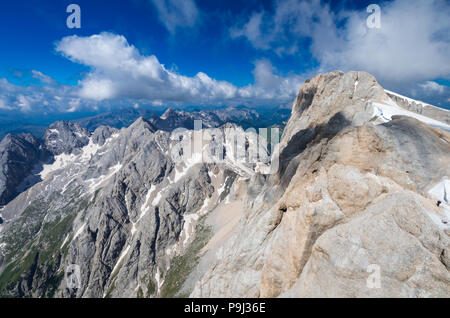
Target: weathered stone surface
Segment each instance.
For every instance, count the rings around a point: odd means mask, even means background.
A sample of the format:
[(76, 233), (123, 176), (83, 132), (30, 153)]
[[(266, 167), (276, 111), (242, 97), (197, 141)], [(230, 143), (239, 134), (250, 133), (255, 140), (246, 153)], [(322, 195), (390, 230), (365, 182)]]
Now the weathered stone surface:
[[(371, 75), (359, 72), (342, 73), (334, 72), (316, 77), (303, 86), (293, 106), (293, 113), (285, 131), (280, 152), (281, 169), (278, 174), (270, 178), (255, 201), (266, 204), (245, 207), (239, 226), (195, 288), (191, 296), (196, 297), (438, 297), (450, 297), (450, 285), (448, 267), (449, 234), (430, 218), (429, 213), (440, 215), (445, 213), (427, 193), (428, 189), (450, 173), (450, 139), (448, 133), (428, 126), (410, 117), (394, 117), (392, 121), (381, 125), (374, 125), (370, 101), (389, 98)], [(368, 288), (369, 268), (372, 263), (380, 267), (381, 273), (381, 289)], [(269, 196), (270, 191), (281, 192), (281, 196), (275, 197)]]
[(49, 126), (45, 133), (44, 138), (44, 142), (47, 149), (54, 155), (59, 155), (63, 153), (70, 154), (75, 151), (87, 145), (89, 141), (90, 133), (85, 129), (75, 123), (64, 121), (59, 121)]

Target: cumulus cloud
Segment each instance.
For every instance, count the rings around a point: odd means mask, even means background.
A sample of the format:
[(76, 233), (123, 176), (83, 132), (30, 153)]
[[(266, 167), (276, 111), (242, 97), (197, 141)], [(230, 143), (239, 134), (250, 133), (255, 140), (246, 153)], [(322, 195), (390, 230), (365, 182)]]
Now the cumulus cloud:
[(5, 79), (0, 79), (0, 110), (7, 112), (18, 112), (30, 114), (34, 112), (38, 112), (42, 114), (51, 113), (63, 113), (77, 110), (81, 107), (91, 109), (92, 103), (80, 100), (78, 104), (74, 104), (78, 97), (74, 88), (66, 85), (58, 85), (54, 79), (40, 72), (36, 71), (36, 75), (43, 85), (30, 84), (29, 86), (16, 85)]
[(365, 10), (357, 11), (340, 10), (334, 13), (328, 5), (318, 0), (309, 1), (303, 0), (288, 0), (286, 1), (277, 1), (273, 12), (256, 12), (245, 22), (233, 27), (230, 31), (232, 37), (245, 37), (256, 49), (271, 50), (280, 55), (287, 54), (297, 54), (304, 43), (310, 43), (309, 49), (312, 55), (320, 64), (319, 71), (327, 71), (338, 68), (345, 71), (354, 69), (367, 71), (373, 74), (384, 83), (399, 87), (409, 85), (440, 77), (448, 78), (450, 74), (450, 39), (448, 35), (450, 31), (450, 7), (446, 1), (442, 0), (423, 1), (419, 0), (397, 0), (381, 3), (381, 29), (369, 29), (365, 23), (369, 15)]
[(49, 76), (46, 75), (41, 72), (36, 70), (32, 70), (31, 73), (33, 78), (34, 78), (40, 81), (41, 83), (51, 85), (56, 85), (56, 81)]
[(175, 32), (178, 27), (191, 27), (195, 25), (199, 12), (197, 6), (193, 0), (151, 0), (151, 1), (157, 10), (160, 21), (162, 22), (167, 29), (171, 33)]
[(39, 80), (40, 84), (31, 84), (27, 86), (16, 85), (5, 79), (0, 79), (0, 110), (5, 111), (19, 111), (23, 113), (39, 112), (48, 113), (66, 113), (90, 110), (108, 110), (112, 108), (144, 104), (149, 104), (154, 106), (191, 104), (204, 105), (224, 104), (231, 105), (245, 104), (250, 105), (276, 105), (288, 102), (294, 98), (305, 78), (298, 75), (281, 76), (269, 60), (263, 59), (254, 62), (254, 84), (238, 87), (226, 81), (217, 80), (202, 72), (191, 77), (183, 75), (172, 69), (167, 69), (154, 55), (144, 56), (121, 35), (110, 33), (103, 33), (85, 37), (71, 36), (62, 39), (56, 43), (56, 51), (73, 62), (88, 66), (90, 69), (76, 86), (60, 85), (52, 78), (35, 69), (31, 73), (33, 78)]
[(271, 46), (272, 36), (268, 32), (264, 32), (262, 29), (264, 25), (263, 22), (264, 12), (259, 12), (254, 14), (250, 17), (249, 21), (245, 23), (241, 28), (236, 26), (231, 29), (230, 32), (232, 38), (245, 37), (252, 43), (255, 48), (269, 50)]
[(14, 108), (15, 107), (8, 106), (5, 100), (4, 99), (0, 99), (0, 110), (13, 110)]
[(444, 86), (432, 81), (427, 81), (424, 83), (418, 85), (425, 91), (432, 92), (443, 93), (445, 89), (445, 86)]
[(228, 82), (216, 80), (201, 72), (192, 77), (185, 76), (168, 69), (158, 61), (155, 55), (147, 56), (141, 55), (136, 48), (128, 43), (125, 37), (110, 33), (102, 33), (88, 37), (71, 36), (62, 39), (56, 46), (57, 51), (72, 61), (88, 66), (92, 69), (80, 83), (78, 94), (82, 98), (100, 101), (119, 98), (142, 99), (149, 101), (189, 102), (202, 104), (218, 102), (241, 101), (255, 97), (258, 101), (273, 102), (278, 100), (283, 101), (294, 96), (300, 87), (301, 81), (299, 77), (292, 76), (284, 78), (276, 75), (276, 71), (267, 59), (255, 62), (255, 84), (240, 88)]
[(434, 105), (448, 108), (450, 96), (450, 87), (442, 85), (433, 81), (427, 81), (417, 85), (417, 89), (413, 87), (411, 90), (411, 97), (422, 100), (426, 100), (427, 102)]
[(230, 29), (230, 34), (232, 38), (245, 37), (256, 49), (272, 50), (281, 55), (298, 53), (305, 39), (310, 38), (316, 41), (320, 41), (329, 45), (333, 45), (337, 38), (335, 22), (336, 17), (327, 4), (322, 4), (320, 0), (314, 0), (310, 1), (302, 0), (279, 0), (275, 2), (275, 8), (274, 12), (259, 11), (252, 14), (248, 20), (237, 24)]
[(238, 91), (241, 97), (250, 98), (258, 100), (275, 100), (287, 102), (291, 100), (297, 93), (306, 78), (304, 75), (292, 75), (284, 77), (277, 74), (277, 71), (268, 59), (260, 59), (255, 62), (255, 67), (253, 72), (254, 78), (254, 84), (242, 88)]

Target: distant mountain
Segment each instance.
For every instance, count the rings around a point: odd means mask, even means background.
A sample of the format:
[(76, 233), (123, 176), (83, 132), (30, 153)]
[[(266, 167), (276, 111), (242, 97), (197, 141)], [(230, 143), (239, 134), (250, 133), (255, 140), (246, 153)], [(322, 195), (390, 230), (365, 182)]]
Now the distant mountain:
[[(192, 128), (194, 120), (203, 120), (204, 125), (210, 127), (217, 127), (227, 122), (235, 123), (245, 128), (252, 127), (266, 127), (287, 121), (290, 115), (290, 109), (286, 105), (276, 108), (269, 108), (265, 107), (257, 108), (249, 108), (244, 106), (230, 107), (212, 107), (199, 109), (199, 107), (188, 107), (184, 109), (165, 108), (125, 108), (79, 118), (73, 119), (68, 118), (63, 120), (78, 124), (92, 133), (98, 126), (107, 126), (119, 129), (130, 126), (134, 121), (141, 117), (151, 120), (154, 124), (159, 125), (159, 129), (168, 131), (178, 127)], [(17, 134), (24, 133), (30, 133), (39, 138), (43, 137), (48, 126), (55, 121), (62, 121), (56, 116), (41, 119), (33, 118), (29, 118), (25, 120), (18, 120), (14, 116), (10, 117), (0, 118), (0, 140), (9, 133)], [(165, 111), (170, 111), (166, 115), (166, 119), (159, 118)], [(59, 117), (71, 117), (66, 114)]]
[(138, 108), (140, 109), (130, 108), (126, 108), (122, 109), (119, 109), (105, 113), (101, 113), (97, 115), (79, 119), (72, 121), (92, 132), (99, 126), (107, 126), (119, 129), (124, 127), (128, 127), (140, 117), (146, 118), (150, 118), (154, 116), (158, 116), (163, 112), (152, 109)]
[(194, 120), (202, 120), (203, 127), (218, 127), (226, 123), (234, 123), (244, 128), (253, 127), (267, 127), (272, 125), (279, 124), (288, 119), (290, 115), (290, 109), (285, 107), (275, 108), (248, 108), (244, 106), (238, 107), (230, 107), (208, 108), (200, 109), (191, 107), (186, 110), (182, 109), (168, 108), (161, 116), (161, 113), (153, 110), (128, 108), (101, 114), (90, 117), (79, 119), (72, 121), (91, 131), (102, 125), (118, 128), (127, 127), (140, 117), (145, 118), (154, 124), (159, 130), (170, 131), (176, 128), (183, 127), (189, 129), (194, 129)]
[(194, 120), (201, 120), (203, 127), (211, 128), (220, 126), (226, 123), (233, 123), (245, 129), (250, 128), (260, 128), (278, 125), (282, 126), (286, 122), (290, 115), (291, 110), (284, 108), (248, 108), (242, 106), (238, 107), (233, 107), (209, 108), (202, 110), (193, 110), (189, 111), (181, 110), (176, 110), (172, 108), (167, 109), (165, 113), (159, 117), (155, 116), (149, 119), (157, 128), (161, 130), (170, 131), (181, 126), (188, 129), (194, 129)]
[(181, 127), (192, 129), (194, 128), (194, 121), (201, 120), (203, 127), (211, 128), (218, 127), (226, 123), (233, 123), (244, 128), (253, 127), (265, 127), (269, 121), (278, 122), (282, 120), (277, 116), (272, 116), (270, 120), (267, 118), (262, 118), (256, 110), (242, 107), (240, 108), (229, 107), (227, 108), (215, 108), (191, 111), (177, 110), (170, 108), (160, 117), (155, 116), (149, 119), (159, 130), (170, 131), (176, 128)]

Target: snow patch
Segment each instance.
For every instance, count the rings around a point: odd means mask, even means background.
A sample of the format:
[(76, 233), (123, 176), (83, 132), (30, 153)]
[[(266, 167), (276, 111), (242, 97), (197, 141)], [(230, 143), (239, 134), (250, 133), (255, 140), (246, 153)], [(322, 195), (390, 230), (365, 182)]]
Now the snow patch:
[[(71, 164), (76, 164), (81, 165), (91, 160), (94, 155), (98, 153), (99, 150), (103, 148), (114, 139), (120, 135), (117, 133), (108, 138), (103, 146), (98, 145), (93, 142), (91, 137), (87, 145), (80, 149), (80, 154), (76, 155), (63, 153), (54, 157), (54, 162), (51, 164), (47, 164), (43, 165), (43, 170), (39, 174), (42, 180), (44, 180), (52, 173), (58, 170), (65, 168)], [(53, 129), (54, 131), (59, 133), (57, 130)]]
[(160, 201), (162, 196), (161, 193), (162, 192), (158, 192), (156, 196), (152, 202), (153, 207), (154, 206), (158, 205)]
[(446, 177), (444, 177), (442, 181), (437, 184), (429, 190), (429, 193), (441, 201), (441, 202), (449, 204), (450, 198), (450, 180)]
[(450, 230), (450, 201), (449, 203), (450, 197), (450, 180), (446, 177), (444, 177), (443, 180), (431, 188), (428, 192), (430, 195), (441, 201), (439, 207), (441, 210), (443, 215), (441, 216), (437, 215), (433, 212), (427, 211), (427, 214), (438, 227), (443, 230)]
[(422, 106), (423, 107), (429, 107), (439, 109), (440, 111), (444, 111), (449, 112), (450, 110), (434, 106), (426, 103), (422, 101), (415, 100), (397, 93), (390, 91), (385, 89), (384, 91), (389, 94), (396, 96), (408, 102), (408, 104), (416, 103), (417, 104)]
[(427, 214), (434, 223), (442, 230), (450, 230), (450, 214), (448, 211), (444, 217), (436, 215), (436, 214), (427, 210)]
[(147, 192), (145, 200), (141, 207), (140, 211), (141, 211), (139, 218), (136, 222), (133, 222), (133, 225), (131, 230), (131, 234), (134, 235), (136, 233), (137, 229), (136, 225), (140, 222), (143, 217), (150, 211), (149, 201), (151, 196), (156, 188), (153, 184), (152, 184), (148, 192)]
[(55, 156), (54, 161), (52, 164), (47, 164), (43, 165), (43, 169), (39, 174), (42, 180), (44, 180), (53, 172), (64, 168), (75, 161), (77, 157), (75, 155), (71, 154), (69, 155), (64, 153), (57, 156)]
[(70, 236), (70, 234), (69, 232), (61, 245), (60, 249), (64, 248), (63, 247), (67, 242)]
[(210, 200), (210, 198), (206, 198), (204, 201), (203, 206), (195, 213), (184, 215), (184, 224), (180, 237), (183, 237), (182, 247), (185, 247), (189, 241), (192, 235), (195, 231), (195, 227), (198, 220), (204, 215), (208, 212), (207, 208), (209, 204)]
[(119, 268), (120, 264), (124, 258), (128, 253), (131, 247), (131, 245), (128, 245), (126, 249), (122, 251), (122, 252), (117, 261), (111, 273), (111, 277), (115, 272), (118, 268)]
[(227, 181), (229, 177), (227, 176), (224, 181), (220, 188), (218, 190), (218, 196), (220, 197), (222, 194), (226, 189), (226, 187)]
[(94, 143), (91, 137), (90, 139), (89, 144), (82, 148), (82, 152), (79, 159), (80, 161), (85, 162), (89, 161), (97, 152), (100, 148), (103, 148), (99, 145)]
[(167, 256), (171, 256), (175, 254), (173, 253), (175, 253), (177, 248), (177, 244), (176, 243), (171, 246), (167, 248), (166, 247), (165, 253)]
[(131, 233), (133, 237), (134, 235), (137, 231), (137, 226), (136, 228), (137, 221), (136, 223), (132, 222), (132, 226)]
[(161, 288), (164, 283), (164, 279), (165, 278), (161, 277), (161, 274), (158, 266), (157, 269), (156, 273), (155, 278), (157, 285), (158, 294), (160, 294)]
[(119, 163), (114, 166), (109, 168), (109, 172), (107, 175), (103, 175), (97, 178), (91, 179), (90, 178), (87, 182), (91, 183), (89, 187), (89, 193), (95, 192), (96, 189), (104, 182), (112, 177), (122, 168), (122, 164), (120, 163)]
[(81, 235), (84, 229), (87, 224), (88, 223), (84, 223), (75, 233), (73, 238), (72, 241), (76, 239), (79, 235)]
[(153, 184), (152, 184), (148, 192), (147, 193), (145, 200), (142, 206), (141, 207), (141, 213), (140, 217), (138, 221), (141, 221), (139, 220), (143, 218), (142, 217), (146, 215), (150, 209), (149, 205), (149, 201), (151, 196), (156, 188)]
[(372, 102), (374, 110), (373, 116), (380, 118), (383, 122), (388, 122), (392, 120), (392, 116), (397, 115), (402, 115), (412, 117), (431, 126), (433, 126), (445, 130), (450, 131), (450, 125), (444, 123), (410, 111), (404, 109), (398, 106), (391, 100), (384, 103)]
[(184, 176), (186, 175), (186, 174), (189, 170), (190, 169), (197, 164), (202, 162), (202, 154), (200, 153), (193, 153), (192, 156), (185, 161), (185, 165), (182, 171), (178, 171), (176, 167), (175, 170), (175, 175), (173, 181), (174, 182), (176, 183), (178, 181)]
[(384, 91), (387, 93), (395, 96), (405, 100), (410, 104), (414, 102), (417, 104), (427, 105), (424, 102), (415, 100), (408, 97), (402, 95), (385, 89)]

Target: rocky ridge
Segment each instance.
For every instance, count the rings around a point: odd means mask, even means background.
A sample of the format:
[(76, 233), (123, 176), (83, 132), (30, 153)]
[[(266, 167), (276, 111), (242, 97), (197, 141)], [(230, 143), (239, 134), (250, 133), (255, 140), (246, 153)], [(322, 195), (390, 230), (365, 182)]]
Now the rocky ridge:
[[(293, 106), (292, 114), (281, 142), (279, 172), (266, 179), (253, 196), (247, 198), (238, 227), (216, 255), (202, 277), (196, 284), (191, 296), (198, 297), (450, 297), (449, 248), (449, 206), (442, 190), (428, 192), (435, 187), (442, 189), (450, 170), (450, 134), (443, 129), (436, 129), (407, 116), (394, 116), (387, 122), (376, 109), (377, 105), (393, 105), (392, 101), (371, 75), (361, 72), (335, 72), (317, 76), (304, 84)], [(367, 283), (373, 266), (379, 270), (379, 289)]]

